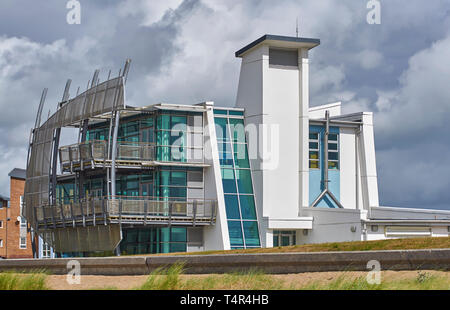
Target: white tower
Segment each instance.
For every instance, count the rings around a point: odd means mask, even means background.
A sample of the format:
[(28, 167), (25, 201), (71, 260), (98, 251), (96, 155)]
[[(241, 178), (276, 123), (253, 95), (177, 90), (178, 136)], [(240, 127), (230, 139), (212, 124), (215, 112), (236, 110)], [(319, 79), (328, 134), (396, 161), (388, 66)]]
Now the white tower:
[(236, 52), (236, 56), (242, 59), (236, 106), (245, 109), (246, 125), (253, 124), (258, 127), (258, 139), (250, 136), (249, 143), (250, 154), (258, 149), (258, 158), (251, 158), (259, 218), (264, 226), (264, 219), (276, 217), (283, 219), (293, 219), (298, 217), (299, 207), (305, 207), (309, 206), (308, 189), (308, 149), (302, 146), (307, 145), (309, 133), (308, 115), (309, 103), (309, 66), (308, 51), (320, 44), (320, 40), (314, 39), (269, 35), (265, 35)]

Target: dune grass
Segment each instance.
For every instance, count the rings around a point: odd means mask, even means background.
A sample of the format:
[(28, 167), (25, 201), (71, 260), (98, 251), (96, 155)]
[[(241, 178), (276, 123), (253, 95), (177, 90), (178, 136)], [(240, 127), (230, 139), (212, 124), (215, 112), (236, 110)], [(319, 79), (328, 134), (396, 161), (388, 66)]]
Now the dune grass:
[(328, 283), (315, 281), (299, 288), (305, 290), (450, 290), (450, 276), (445, 276), (433, 275), (425, 271), (418, 271), (416, 277), (412, 278), (388, 280), (382, 280), (380, 284), (369, 284), (365, 277), (359, 276), (361, 277), (352, 278), (348, 275), (344, 274)]
[(151, 273), (145, 283), (134, 289), (143, 290), (450, 290), (450, 272), (443, 275), (434, 275), (424, 271), (418, 271), (416, 277), (410, 277), (402, 279), (382, 279), (381, 284), (369, 284), (364, 276), (354, 277), (351, 272), (344, 272), (336, 278), (330, 281), (313, 281), (301, 284), (297, 283), (290, 283), (270, 275), (265, 274), (255, 269), (250, 271), (241, 273), (221, 274), (210, 275), (205, 277), (196, 277), (182, 276), (184, 266), (181, 264), (177, 264), (164, 268), (160, 268)]
[(2, 272), (0, 275), (0, 290), (46, 290), (48, 289), (45, 282), (46, 280), (47, 274), (43, 272), (39, 272), (27, 274), (11, 272)]
[[(440, 272), (418, 271), (412, 275), (397, 277), (386, 277), (382, 276), (380, 284), (369, 284), (364, 276), (350, 272), (342, 272), (337, 277), (326, 280), (313, 280), (301, 283), (289, 281), (273, 275), (269, 275), (255, 269), (250, 271), (225, 274), (216, 274), (200, 276), (184, 275), (184, 264), (176, 264), (153, 271), (143, 284), (132, 289), (137, 290), (261, 290), (265, 291), (274, 290), (450, 290), (450, 272)], [(9, 272), (0, 273), (0, 290), (46, 290), (50, 289), (46, 284), (47, 274), (41, 272), (28, 274)], [(112, 286), (90, 288), (94, 290), (116, 290), (119, 288)]]
[(244, 273), (234, 273), (219, 275), (210, 275), (202, 278), (190, 277), (180, 277), (184, 269), (184, 264), (175, 264), (169, 267), (157, 269), (151, 273), (144, 284), (136, 288), (140, 290), (223, 290), (228, 289), (251, 290), (270, 290), (283, 289), (283, 283), (255, 269)]

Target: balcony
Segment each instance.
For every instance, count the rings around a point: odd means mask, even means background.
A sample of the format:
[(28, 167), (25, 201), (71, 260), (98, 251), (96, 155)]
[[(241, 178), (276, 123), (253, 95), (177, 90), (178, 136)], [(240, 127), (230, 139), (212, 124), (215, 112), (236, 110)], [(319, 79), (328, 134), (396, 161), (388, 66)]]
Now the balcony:
[[(167, 164), (174, 164), (178, 166), (188, 165), (191, 166), (199, 166), (204, 167), (209, 165), (204, 164), (203, 148), (193, 147), (156, 145), (153, 143), (129, 142), (119, 141), (116, 146), (117, 148), (116, 163), (116, 167), (140, 168), (144, 166), (151, 166)], [(108, 142), (101, 140), (95, 140), (61, 147), (59, 151), (61, 167), (63, 172), (70, 172), (99, 167), (110, 167), (112, 162), (111, 158), (111, 154), (108, 154)]]
[(104, 225), (110, 223), (147, 225), (160, 225), (169, 226), (173, 225), (194, 226), (202, 226), (215, 224), (217, 211), (217, 200), (209, 200), (178, 201), (170, 198), (158, 198), (117, 196), (115, 197), (96, 197), (84, 199), (77, 202), (63, 203), (52, 206), (39, 207), (35, 208), (37, 222), (40, 229), (62, 228), (67, 227)]

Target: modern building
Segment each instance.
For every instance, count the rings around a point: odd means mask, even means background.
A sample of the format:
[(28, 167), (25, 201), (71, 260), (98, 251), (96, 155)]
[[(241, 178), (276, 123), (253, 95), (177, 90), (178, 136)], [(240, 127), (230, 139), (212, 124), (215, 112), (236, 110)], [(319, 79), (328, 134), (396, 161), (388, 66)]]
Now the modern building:
[[(235, 108), (220, 107), (209, 101), (190, 105), (160, 103), (142, 107), (131, 107), (126, 104), (125, 87), (130, 64), (130, 60), (116, 77), (99, 84), (97, 69), (87, 90), (69, 99), (70, 79), (67, 84), (57, 111), (41, 124), (41, 116), (47, 90), (43, 93), (30, 143), (25, 189), (26, 217), (34, 231), (53, 247), (57, 255), (79, 256), (97, 252), (114, 251), (119, 254), (159, 253), (263, 247), (335, 241), (368, 240), (415, 236), (449, 236), (450, 211), (383, 207), (379, 205), (372, 112), (364, 112), (342, 115), (341, 102), (311, 107), (309, 100), (309, 51), (321, 44), (318, 39), (265, 35), (238, 51), (235, 56), (242, 60)], [(60, 146), (61, 129), (67, 127), (79, 129), (78, 140), (71, 145)]]

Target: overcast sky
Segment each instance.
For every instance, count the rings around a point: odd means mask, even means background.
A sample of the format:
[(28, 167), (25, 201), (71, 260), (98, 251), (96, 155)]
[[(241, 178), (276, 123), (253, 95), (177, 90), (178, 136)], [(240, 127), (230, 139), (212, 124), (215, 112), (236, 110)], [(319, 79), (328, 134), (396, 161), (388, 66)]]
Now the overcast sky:
[(366, 20), (368, 0), (244, 0), (81, 0), (81, 25), (69, 25), (66, 20), (66, 0), (0, 0), (0, 194), (9, 196), (9, 180), (7, 174), (15, 167), (25, 168), (28, 139), (43, 87), (49, 88), (44, 115), (55, 108), (61, 97), (67, 78), (73, 79), (71, 97), (79, 85), (83, 90), (96, 68), (102, 69), (100, 79), (105, 80), (110, 69), (117, 75), (126, 58), (133, 58), (127, 88), (128, 105), (142, 106), (161, 102), (189, 104), (210, 100), (221, 106), (234, 107), (241, 60), (234, 57), (234, 52), (264, 34), (295, 36), (295, 18), (299, 18), (300, 36), (321, 39), (321, 45), (312, 51), (310, 66), (311, 106), (342, 100), (344, 112), (373, 111), (374, 115), (380, 205), (450, 209), (450, 0), (381, 0), (381, 25), (369, 25)]

